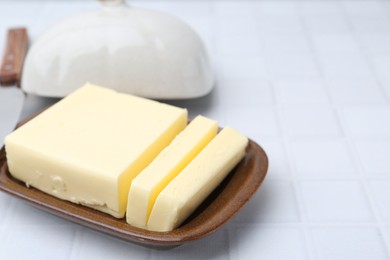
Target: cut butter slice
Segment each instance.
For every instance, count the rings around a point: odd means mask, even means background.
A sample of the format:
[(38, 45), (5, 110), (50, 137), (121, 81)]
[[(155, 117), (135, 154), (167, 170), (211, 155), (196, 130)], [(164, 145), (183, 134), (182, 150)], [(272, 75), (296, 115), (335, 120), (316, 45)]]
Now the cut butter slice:
[(132, 182), (129, 193), (126, 217), (128, 223), (134, 226), (142, 228), (146, 228), (147, 220), (156, 199), (158, 195), (172, 179), (176, 177), (179, 172), (183, 170), (194, 157), (216, 136), (218, 128), (217, 122), (201, 116), (197, 116), (156, 158), (153, 162), (142, 171)]
[(6, 137), (5, 141), (7, 158), (10, 172), (14, 177), (25, 182), (27, 186), (31, 186), (62, 199), (78, 203), (108, 213), (117, 218), (124, 217), (127, 204), (128, 192), (132, 179), (154, 159), (162, 149), (168, 145), (178, 133), (184, 129), (187, 123), (187, 110), (130, 95), (118, 93), (112, 90), (87, 84), (78, 90), (51, 107)]
[(154, 231), (171, 231), (183, 222), (217, 186), (244, 156), (246, 147), (248, 142), (248, 139), (230, 127), (226, 127), (187, 165), (179, 175), (170, 182), (167, 186), (158, 196), (150, 215), (147, 225), (147, 229)]

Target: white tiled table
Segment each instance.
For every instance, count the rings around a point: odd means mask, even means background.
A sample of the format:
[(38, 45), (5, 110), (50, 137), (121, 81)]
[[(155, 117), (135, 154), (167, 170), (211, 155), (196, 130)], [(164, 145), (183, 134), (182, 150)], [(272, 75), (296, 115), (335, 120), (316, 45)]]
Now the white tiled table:
[[(181, 18), (193, 26), (203, 38), (215, 63), (217, 86), (210, 96), (196, 100), (171, 102), (188, 108), (192, 116), (200, 113), (218, 120), (221, 124), (234, 126), (263, 146), (269, 155), (270, 167), (266, 180), (254, 199), (226, 226), (214, 234), (197, 242), (166, 251), (155, 250), (128, 243), (74, 224), (43, 212), (0, 192), (0, 259), (91, 259), (138, 259), (142, 258), (161, 259), (213, 258), (222, 259), (376, 259), (390, 259), (390, 1), (201, 1), (131, 1), (134, 6), (151, 8), (168, 12)], [(75, 12), (98, 8), (98, 3), (77, 1), (36, 1), (22, 2), (0, 1), (0, 51), (4, 46), (4, 34), (7, 26), (28, 25), (33, 40), (52, 23)], [(22, 115), (23, 117), (53, 101), (30, 96)]]

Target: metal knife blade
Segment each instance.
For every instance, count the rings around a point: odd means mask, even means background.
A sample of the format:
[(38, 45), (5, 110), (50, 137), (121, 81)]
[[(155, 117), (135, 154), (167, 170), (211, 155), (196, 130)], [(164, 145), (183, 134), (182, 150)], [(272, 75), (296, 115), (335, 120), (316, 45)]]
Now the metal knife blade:
[(25, 95), (19, 87), (24, 59), (26, 55), (28, 47), (28, 37), (26, 28), (13, 28), (8, 30), (6, 47), (0, 69), (0, 146), (2, 146), (4, 141), (4, 137), (13, 130), (19, 118), (24, 103)]

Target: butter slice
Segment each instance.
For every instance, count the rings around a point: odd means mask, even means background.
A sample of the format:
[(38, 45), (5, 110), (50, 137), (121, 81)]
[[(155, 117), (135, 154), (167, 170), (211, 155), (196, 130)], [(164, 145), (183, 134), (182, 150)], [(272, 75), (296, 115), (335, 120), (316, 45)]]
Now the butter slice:
[(230, 127), (226, 127), (193, 159), (176, 178), (172, 180), (162, 192), (158, 196), (148, 221), (147, 225), (147, 229), (154, 231), (171, 231), (182, 223), (220, 183), (239, 161), (244, 157), (245, 151), (248, 141), (248, 139)]
[(187, 110), (126, 94), (121, 94), (109, 89), (87, 84), (75, 92), (51, 107), (6, 137), (5, 141), (7, 158), (10, 172), (14, 177), (25, 182), (27, 186), (32, 186), (56, 197), (84, 205), (110, 214), (118, 218), (124, 217), (130, 184), (133, 178), (147, 166), (173, 139), (187, 125)]
[(127, 210), (126, 214), (127, 222), (135, 227), (146, 228), (146, 223), (158, 194), (165, 188), (172, 179), (176, 177), (201, 150), (216, 136), (218, 128), (217, 122), (201, 116), (197, 116), (172, 142), (172, 143), (161, 152), (152, 163), (143, 170), (132, 182), (129, 193)]

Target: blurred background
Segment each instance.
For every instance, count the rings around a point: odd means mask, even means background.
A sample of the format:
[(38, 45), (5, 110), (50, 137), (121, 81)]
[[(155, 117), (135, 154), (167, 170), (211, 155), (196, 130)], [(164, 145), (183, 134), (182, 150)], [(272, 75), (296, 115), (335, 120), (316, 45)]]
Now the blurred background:
[[(126, 2), (133, 8), (147, 8), (168, 13), (188, 23), (202, 38), (212, 62), (216, 79), (214, 90), (205, 97), (187, 100), (167, 100), (172, 104), (188, 108), (191, 116), (202, 114), (217, 120), (221, 126), (230, 125), (248, 136), (264, 148), (269, 157), (270, 164), (267, 178), (253, 199), (233, 220), (211, 236), (187, 245), (164, 251), (141, 247), (74, 224), (33, 208), (0, 192), (0, 259), (48, 258), (65, 259), (164, 259), (181, 258), (206, 259), (376, 259), (390, 259), (390, 120), (390, 0), (351, 0), (329, 1), (322, 0), (204, 1), (135, 0)], [(78, 13), (101, 8), (99, 1), (64, 0), (30, 1), (0, 1), (0, 53), (5, 49), (5, 34), (9, 27), (24, 26), (28, 28), (32, 44), (47, 28), (66, 17)], [(57, 100), (31, 95), (26, 100), (20, 118), (25, 117)]]

